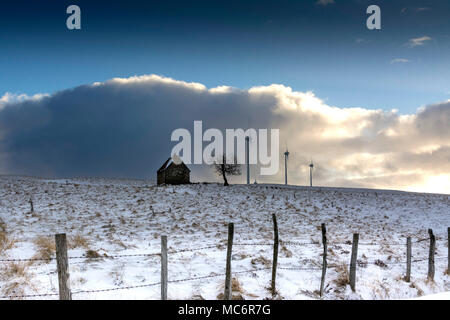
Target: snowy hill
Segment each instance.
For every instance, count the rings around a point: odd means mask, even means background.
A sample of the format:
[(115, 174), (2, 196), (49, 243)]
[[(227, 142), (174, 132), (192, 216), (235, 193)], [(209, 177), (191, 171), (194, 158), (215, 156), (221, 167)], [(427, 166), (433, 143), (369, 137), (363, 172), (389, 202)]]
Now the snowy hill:
[[(273, 234), (272, 213), (277, 215), (280, 239), (277, 280), (278, 299), (319, 299), (317, 292), (320, 284), (322, 251), (320, 224), (326, 222), (329, 242), (328, 265), (324, 299), (407, 299), (450, 290), (449, 276), (444, 274), (447, 267), (447, 229), (450, 225), (450, 196), (382, 190), (331, 188), (314, 188), (309, 199), (307, 187), (288, 187), (276, 185), (234, 185), (227, 188), (216, 184), (200, 184), (158, 187), (149, 182), (136, 180), (74, 179), (51, 180), (0, 175), (0, 238), (1, 296), (5, 299), (44, 293), (57, 295), (24, 298), (57, 299), (58, 286), (55, 260), (39, 260), (54, 257), (53, 234), (68, 233), (71, 285), (74, 299), (159, 299), (160, 261), (160, 235), (167, 235), (169, 250), (169, 299), (216, 299), (223, 291), (228, 222), (235, 222), (235, 233), (232, 265), (234, 276), (233, 287), (236, 298), (253, 299), (272, 298), (267, 288), (270, 284)], [(360, 233), (356, 293), (352, 292), (347, 283), (347, 267), (350, 259), (351, 241), (353, 232)], [(437, 240), (435, 282), (427, 282), (428, 228), (432, 228)], [(413, 242), (413, 262), (411, 283), (404, 282), (406, 241), (409, 235)], [(123, 288), (134, 288), (97, 292), (84, 291)], [(30, 197), (35, 211), (30, 213)], [(38, 259), (29, 261), (13, 261), (28, 258)]]

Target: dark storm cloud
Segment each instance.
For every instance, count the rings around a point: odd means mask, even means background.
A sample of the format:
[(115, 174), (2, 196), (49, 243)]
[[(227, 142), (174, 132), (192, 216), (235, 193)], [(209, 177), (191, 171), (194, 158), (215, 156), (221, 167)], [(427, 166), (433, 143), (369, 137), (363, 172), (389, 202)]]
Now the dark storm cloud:
[(145, 80), (127, 81), (112, 81), (102, 84), (81, 86), (76, 88), (59, 92), (50, 97), (5, 105), (0, 112), (0, 121), (1, 149), (8, 159), (6, 166), (8, 172), (42, 175), (69, 176), (80, 175), (139, 177), (153, 176), (156, 169), (169, 155), (173, 145), (170, 141), (170, 136), (173, 130), (179, 128), (192, 129), (194, 120), (203, 120), (204, 126), (222, 128), (246, 127), (250, 119), (267, 127), (270, 119), (270, 110), (273, 106), (273, 101), (251, 100), (247, 92), (235, 90), (222, 94), (214, 94), (202, 87), (155, 77), (149, 77)]
[[(427, 183), (429, 177), (436, 176), (443, 182), (442, 192), (450, 190), (444, 179), (450, 173), (450, 101), (423, 107), (415, 115), (400, 115), (394, 111), (370, 110), (362, 108), (340, 108), (329, 106), (310, 92), (296, 92), (282, 85), (254, 87), (247, 90), (224, 87), (209, 89), (201, 84), (184, 82), (153, 75), (123, 79), (115, 79), (105, 82), (82, 86), (45, 96), (13, 98), (4, 96), (0, 101), (0, 170), (4, 173), (16, 173), (46, 176), (100, 176), (153, 178), (157, 169), (168, 156), (175, 143), (170, 141), (171, 132), (178, 128), (185, 128), (193, 132), (193, 120), (203, 120), (203, 130), (210, 128), (280, 128), (280, 148), (287, 144), (291, 153), (289, 165), (292, 182), (303, 184), (307, 182), (309, 160), (316, 162), (315, 178), (318, 185), (364, 186), (388, 188), (419, 188)], [(213, 179), (213, 174), (204, 167), (191, 166), (194, 170), (194, 180)], [(254, 176), (259, 181), (282, 182), (283, 169), (276, 176), (266, 177)]]

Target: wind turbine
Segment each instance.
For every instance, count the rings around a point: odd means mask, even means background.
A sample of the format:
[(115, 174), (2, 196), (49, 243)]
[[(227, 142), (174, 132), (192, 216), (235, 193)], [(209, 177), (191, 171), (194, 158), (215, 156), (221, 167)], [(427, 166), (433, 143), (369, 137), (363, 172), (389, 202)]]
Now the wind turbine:
[(310, 187), (312, 187), (312, 173), (314, 165), (312, 161), (312, 158), (311, 161), (309, 165), (310, 169)]
[(288, 183), (287, 172), (287, 164), (288, 162), (289, 152), (287, 147), (287, 143), (286, 146), (286, 152), (284, 152), (285, 160), (285, 185), (289, 184)]
[(250, 137), (248, 136), (245, 137), (246, 145), (246, 155), (247, 173), (247, 184), (250, 184), (250, 172), (249, 155), (249, 149)]
[[(249, 146), (250, 144), (250, 136), (247, 135), (245, 138), (246, 144), (246, 155), (247, 179), (247, 184), (250, 184), (250, 154)], [(248, 117), (247, 122), (248, 122), (247, 126), (247, 129), (251, 128), (250, 127), (250, 120)]]

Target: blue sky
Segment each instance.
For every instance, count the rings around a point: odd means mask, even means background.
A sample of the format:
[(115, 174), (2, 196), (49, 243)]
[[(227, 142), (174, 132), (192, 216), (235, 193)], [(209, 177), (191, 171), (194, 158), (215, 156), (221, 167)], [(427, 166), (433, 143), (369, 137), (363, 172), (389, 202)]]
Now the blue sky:
[[(429, 1), (389, 1), (337, 0), (327, 5), (321, 5), (315, 1), (188, 1), (167, 3), (144, 1), (20, 1), (2, 1), (0, 13), (0, 96), (7, 92), (32, 94), (50, 93), (88, 83), (119, 77), (148, 74), (157, 74), (185, 81), (199, 82), (211, 87), (226, 85), (246, 89), (253, 86), (280, 83), (302, 92), (310, 90), (329, 104), (341, 107), (359, 107), (388, 110), (399, 109), (402, 114), (414, 113), (419, 106), (450, 100), (450, 2), (437, 0)], [(72, 31), (65, 29), (66, 7), (71, 4), (79, 4), (82, 12), (82, 30)], [(365, 25), (366, 17), (365, 10), (370, 3), (380, 5), (382, 12), (382, 30), (369, 31)], [(409, 41), (423, 37), (431, 38), (413, 47)]]

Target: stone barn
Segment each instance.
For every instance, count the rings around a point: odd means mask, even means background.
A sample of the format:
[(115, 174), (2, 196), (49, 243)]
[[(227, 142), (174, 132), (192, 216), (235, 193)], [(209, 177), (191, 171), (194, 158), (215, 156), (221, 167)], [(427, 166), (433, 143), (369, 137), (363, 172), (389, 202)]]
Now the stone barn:
[(179, 158), (174, 161), (170, 157), (161, 167), (157, 172), (157, 185), (166, 184), (190, 184), (190, 170)]

